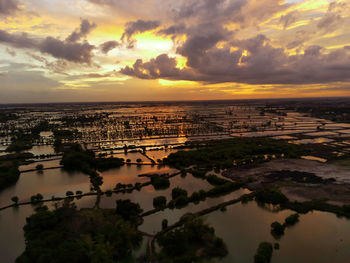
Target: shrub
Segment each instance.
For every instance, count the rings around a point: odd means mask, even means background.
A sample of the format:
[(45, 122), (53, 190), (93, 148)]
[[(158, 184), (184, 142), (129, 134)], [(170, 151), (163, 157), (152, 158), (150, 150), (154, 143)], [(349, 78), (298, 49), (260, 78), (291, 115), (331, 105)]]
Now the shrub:
[(73, 196), (75, 194), (71, 191), (67, 191), (66, 194), (66, 196)]
[(271, 234), (277, 239), (281, 237), (284, 233), (285, 227), (278, 222), (276, 221), (271, 224)]
[(288, 202), (288, 198), (280, 192), (280, 190), (276, 188), (264, 188), (264, 189), (257, 192), (255, 196), (257, 201), (262, 203), (277, 204), (283, 204), (287, 202)]
[(151, 183), (153, 186), (155, 190), (166, 189), (170, 186), (170, 182), (168, 178), (167, 178), (156, 174), (151, 176)]
[(174, 201), (175, 201), (175, 207), (180, 208), (186, 206), (189, 202), (189, 198), (188, 200), (187, 196), (182, 195), (178, 196)]
[(157, 196), (159, 197), (155, 197), (153, 200), (153, 207), (156, 209), (162, 209), (166, 207), (166, 203), (167, 201), (165, 196)]
[(43, 170), (43, 165), (42, 164), (38, 164), (37, 166), (36, 164), (36, 169), (39, 170)]
[(176, 199), (180, 196), (185, 196), (187, 198), (188, 193), (187, 192), (187, 191), (179, 187), (176, 187), (172, 189), (172, 199), (174, 200)]
[(11, 201), (13, 201), (16, 205), (18, 202), (19, 198), (17, 196), (13, 196), (11, 199)]
[(142, 161), (141, 157), (140, 159), (139, 157), (136, 161), (136, 162), (141, 163)]
[(168, 226), (168, 220), (167, 219), (163, 219), (162, 222), (162, 228), (163, 230), (167, 228)]
[(116, 203), (117, 205), (116, 209), (116, 213), (121, 216), (124, 220), (136, 222), (140, 216), (138, 215), (144, 211), (141, 209), (139, 204), (131, 202), (129, 199), (125, 199), (127, 200), (117, 200)]
[(211, 174), (206, 177), (206, 178), (209, 184), (210, 183), (212, 185), (219, 186), (217, 185), (222, 185), (229, 182), (229, 181), (219, 177), (213, 174)]
[(289, 216), (285, 219), (285, 221), (284, 225), (288, 227), (288, 226), (292, 226), (296, 224), (299, 220), (299, 214), (295, 213), (297, 214), (293, 214)]
[(263, 242), (259, 244), (259, 246), (257, 252), (254, 257), (254, 263), (268, 263), (271, 261), (273, 249), (272, 244), (268, 242)]

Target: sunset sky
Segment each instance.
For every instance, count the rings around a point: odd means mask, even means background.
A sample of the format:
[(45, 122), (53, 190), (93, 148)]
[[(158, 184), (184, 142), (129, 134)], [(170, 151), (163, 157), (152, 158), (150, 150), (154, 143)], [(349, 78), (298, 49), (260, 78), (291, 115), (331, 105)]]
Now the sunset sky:
[(65, 0), (0, 0), (0, 103), (99, 101), (133, 101), (266, 98), (336, 96), (350, 96), (350, 1), (300, 0), (281, 1), (275, 0)]

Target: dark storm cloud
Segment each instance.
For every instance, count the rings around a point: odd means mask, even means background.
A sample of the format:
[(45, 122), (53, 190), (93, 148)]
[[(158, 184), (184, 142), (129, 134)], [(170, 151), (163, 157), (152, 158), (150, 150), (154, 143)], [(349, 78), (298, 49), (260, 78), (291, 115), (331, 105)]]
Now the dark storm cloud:
[(81, 63), (85, 63), (89, 64), (93, 55), (92, 51), (95, 47), (87, 42), (81, 43), (73, 43), (60, 40), (52, 37), (48, 37), (44, 39), (36, 39), (29, 37), (26, 33), (18, 34), (12, 34), (5, 32), (7, 31), (0, 30), (0, 43), (6, 44), (16, 48), (21, 48), (37, 50), (43, 53), (49, 54), (55, 58), (64, 59), (72, 62)]
[[(261, 34), (247, 39), (237, 39), (236, 32), (243, 28), (250, 26), (258, 27), (259, 23), (291, 6), (278, 0), (255, 1), (245, 0), (220, 0), (216, 1), (206, 0), (189, 0), (187, 1), (179, 1), (179, 7), (173, 10), (172, 19), (166, 28), (159, 30), (158, 34), (168, 35), (174, 38), (178, 35), (185, 35), (186, 39), (177, 46), (176, 53), (187, 59), (186, 69), (179, 69), (175, 59), (163, 54), (149, 61), (137, 60), (132, 67), (125, 67), (120, 72), (127, 75), (145, 79), (151, 79), (162, 78), (176, 80), (192, 80), (210, 83), (233, 82), (255, 84), (294, 84), (323, 83), (350, 80), (350, 73), (347, 66), (350, 62), (350, 51), (345, 48), (329, 52), (320, 46), (311, 46), (304, 49), (304, 54), (296, 55), (289, 55), (284, 48), (275, 48), (266, 36)], [(300, 14), (294, 11), (280, 18), (280, 23), (286, 28), (294, 23)], [(303, 45), (310, 36), (305, 33), (296, 38), (294, 42), (288, 44), (288, 48), (295, 48)], [(328, 13), (339, 15), (340, 6), (331, 3), (324, 19), (327, 19)], [(231, 23), (237, 25), (231, 30), (226, 26)], [(320, 21), (319, 27), (324, 27)]]
[[(298, 55), (288, 56), (282, 48), (274, 48), (270, 43), (269, 39), (263, 35), (259, 35), (253, 38), (231, 42), (236, 51), (230, 51), (230, 47), (224, 48), (217, 48), (214, 43), (221, 38), (214, 38), (210, 45), (199, 45), (196, 51), (196, 45), (189, 44), (194, 40), (189, 39), (187, 44), (180, 48), (180, 52), (188, 59), (188, 69), (185, 70), (177, 68), (175, 59), (164, 55), (158, 57), (147, 62), (138, 59), (133, 66), (122, 69), (121, 73), (131, 76), (147, 79), (164, 78), (180, 80), (193, 80), (211, 83), (228, 82), (234, 82), (254, 84), (299, 84), (326, 83), (350, 80), (350, 50), (343, 48), (330, 52), (324, 52), (323, 48), (319, 46), (311, 46), (305, 49), (304, 54)], [(190, 51), (196, 53), (196, 58), (194, 60)], [(247, 56), (243, 56), (243, 50), (247, 50)]]
[(100, 47), (99, 47), (101, 51), (105, 54), (106, 54), (113, 49), (121, 45), (120, 44), (118, 41), (107, 41), (100, 45)]
[(85, 38), (91, 31), (97, 27), (97, 26), (94, 22), (90, 22), (90, 21), (86, 19), (82, 19), (81, 21), (80, 28), (76, 30), (69, 35), (66, 40), (69, 42), (76, 42), (80, 40), (81, 38)]
[(135, 34), (137, 34), (152, 30), (158, 28), (160, 24), (160, 22), (155, 20), (150, 20), (146, 21), (141, 19), (138, 20), (133, 22), (127, 22), (125, 25), (125, 29), (123, 34), (121, 38), (123, 40), (125, 39), (129, 41)]
[(16, 0), (0, 0), (0, 15), (8, 15), (12, 14), (18, 10), (19, 10), (19, 6), (18, 8), (19, 2)]
[(92, 51), (95, 47), (87, 42), (81, 43), (67, 43), (58, 39), (52, 37), (48, 37), (40, 43), (39, 49), (41, 52), (49, 54), (56, 58), (60, 58), (65, 59), (69, 61), (81, 63), (90, 63), (92, 56)]
[(167, 27), (162, 29), (157, 32), (160, 35), (172, 35), (181, 34), (185, 32), (186, 28), (185, 24), (178, 24), (180, 25), (175, 25)]

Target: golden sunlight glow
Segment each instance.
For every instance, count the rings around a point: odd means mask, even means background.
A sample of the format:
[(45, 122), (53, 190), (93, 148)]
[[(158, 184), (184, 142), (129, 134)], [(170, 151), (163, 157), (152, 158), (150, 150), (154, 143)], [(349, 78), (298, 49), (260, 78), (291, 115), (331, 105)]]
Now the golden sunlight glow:
[(158, 79), (158, 83), (162, 86), (193, 86), (198, 85), (198, 83), (194, 81), (184, 81), (186, 80), (179, 81), (175, 81), (163, 79)]

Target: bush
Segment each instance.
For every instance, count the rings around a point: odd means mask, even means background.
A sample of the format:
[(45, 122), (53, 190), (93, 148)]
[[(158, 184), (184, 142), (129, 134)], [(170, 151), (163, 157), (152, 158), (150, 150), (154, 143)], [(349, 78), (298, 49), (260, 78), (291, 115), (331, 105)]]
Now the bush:
[(189, 171), (194, 177), (199, 178), (205, 178), (206, 174), (206, 171), (200, 170), (194, 170), (192, 169)]
[(66, 196), (73, 196), (75, 194), (71, 191), (67, 191), (66, 194)]
[(265, 189), (258, 191), (255, 195), (258, 202), (262, 203), (275, 204), (273, 205), (279, 204), (283, 204), (288, 202), (288, 198), (280, 192), (280, 190), (276, 188), (263, 188)]
[(76, 195), (82, 195), (84, 193), (80, 190), (77, 190), (76, 193)]
[(38, 194), (31, 196), (31, 203), (35, 204), (43, 200), (43, 196), (39, 193)]
[(156, 175), (151, 175), (151, 183), (153, 186), (155, 190), (167, 189), (170, 185), (170, 182), (168, 178), (155, 174)]
[(106, 196), (109, 197), (111, 197), (113, 192), (111, 191), (113, 190), (107, 190), (106, 192)]
[(174, 201), (175, 201), (175, 207), (180, 208), (186, 206), (189, 202), (189, 198), (188, 200), (187, 196), (183, 195), (178, 196)]
[(136, 162), (141, 163), (142, 161), (141, 157), (140, 159), (139, 157), (136, 161)]
[(293, 214), (289, 216), (285, 219), (285, 223), (284, 224), (286, 227), (295, 225), (299, 220), (299, 214), (295, 213), (297, 214)]
[(13, 201), (16, 205), (18, 202), (19, 198), (17, 196), (13, 196), (11, 199), (11, 201)]
[(209, 184), (210, 183), (212, 185), (217, 186), (222, 185), (226, 183), (231, 182), (227, 180), (219, 177), (213, 174), (211, 174), (206, 177), (206, 178)]
[(211, 197), (215, 197), (227, 194), (231, 192), (239, 189), (242, 185), (241, 183), (236, 183), (228, 181), (226, 181), (228, 182), (222, 185), (217, 186), (209, 190), (206, 194)]
[(281, 236), (285, 234), (284, 233), (285, 227), (278, 222), (276, 221), (271, 224), (271, 234), (277, 239), (281, 237)]
[(39, 170), (43, 170), (43, 168), (44, 168), (42, 164), (38, 164), (37, 166), (36, 164), (36, 169)]
[(166, 206), (167, 201), (165, 196), (157, 196), (159, 197), (155, 197), (153, 200), (153, 207), (156, 209), (164, 209)]
[[(203, 220), (198, 218), (193, 218), (195, 219), (186, 221), (183, 226), (159, 236), (157, 240), (160, 248), (160, 252), (158, 255), (158, 262), (202, 262), (205, 260), (210, 262), (215, 258), (222, 258), (226, 256), (228, 252), (226, 246), (222, 240), (215, 235), (215, 230), (211, 227), (203, 223)], [(201, 250), (201, 254), (197, 252)]]
[(172, 199), (174, 200), (176, 199), (180, 196), (185, 196), (187, 198), (188, 193), (187, 192), (187, 191), (179, 187), (176, 187), (172, 189)]
[(117, 200), (116, 202), (117, 206), (116, 209), (116, 213), (121, 216), (124, 220), (135, 222), (138, 221), (139, 217), (139, 216), (143, 211), (140, 207), (140, 205), (132, 202), (128, 199), (124, 200)]
[(167, 228), (168, 226), (168, 220), (167, 219), (163, 219), (162, 222), (162, 228), (163, 230)]
[(268, 263), (271, 261), (273, 250), (272, 244), (267, 242), (263, 242), (259, 244), (259, 246), (257, 252), (254, 257), (254, 263)]

